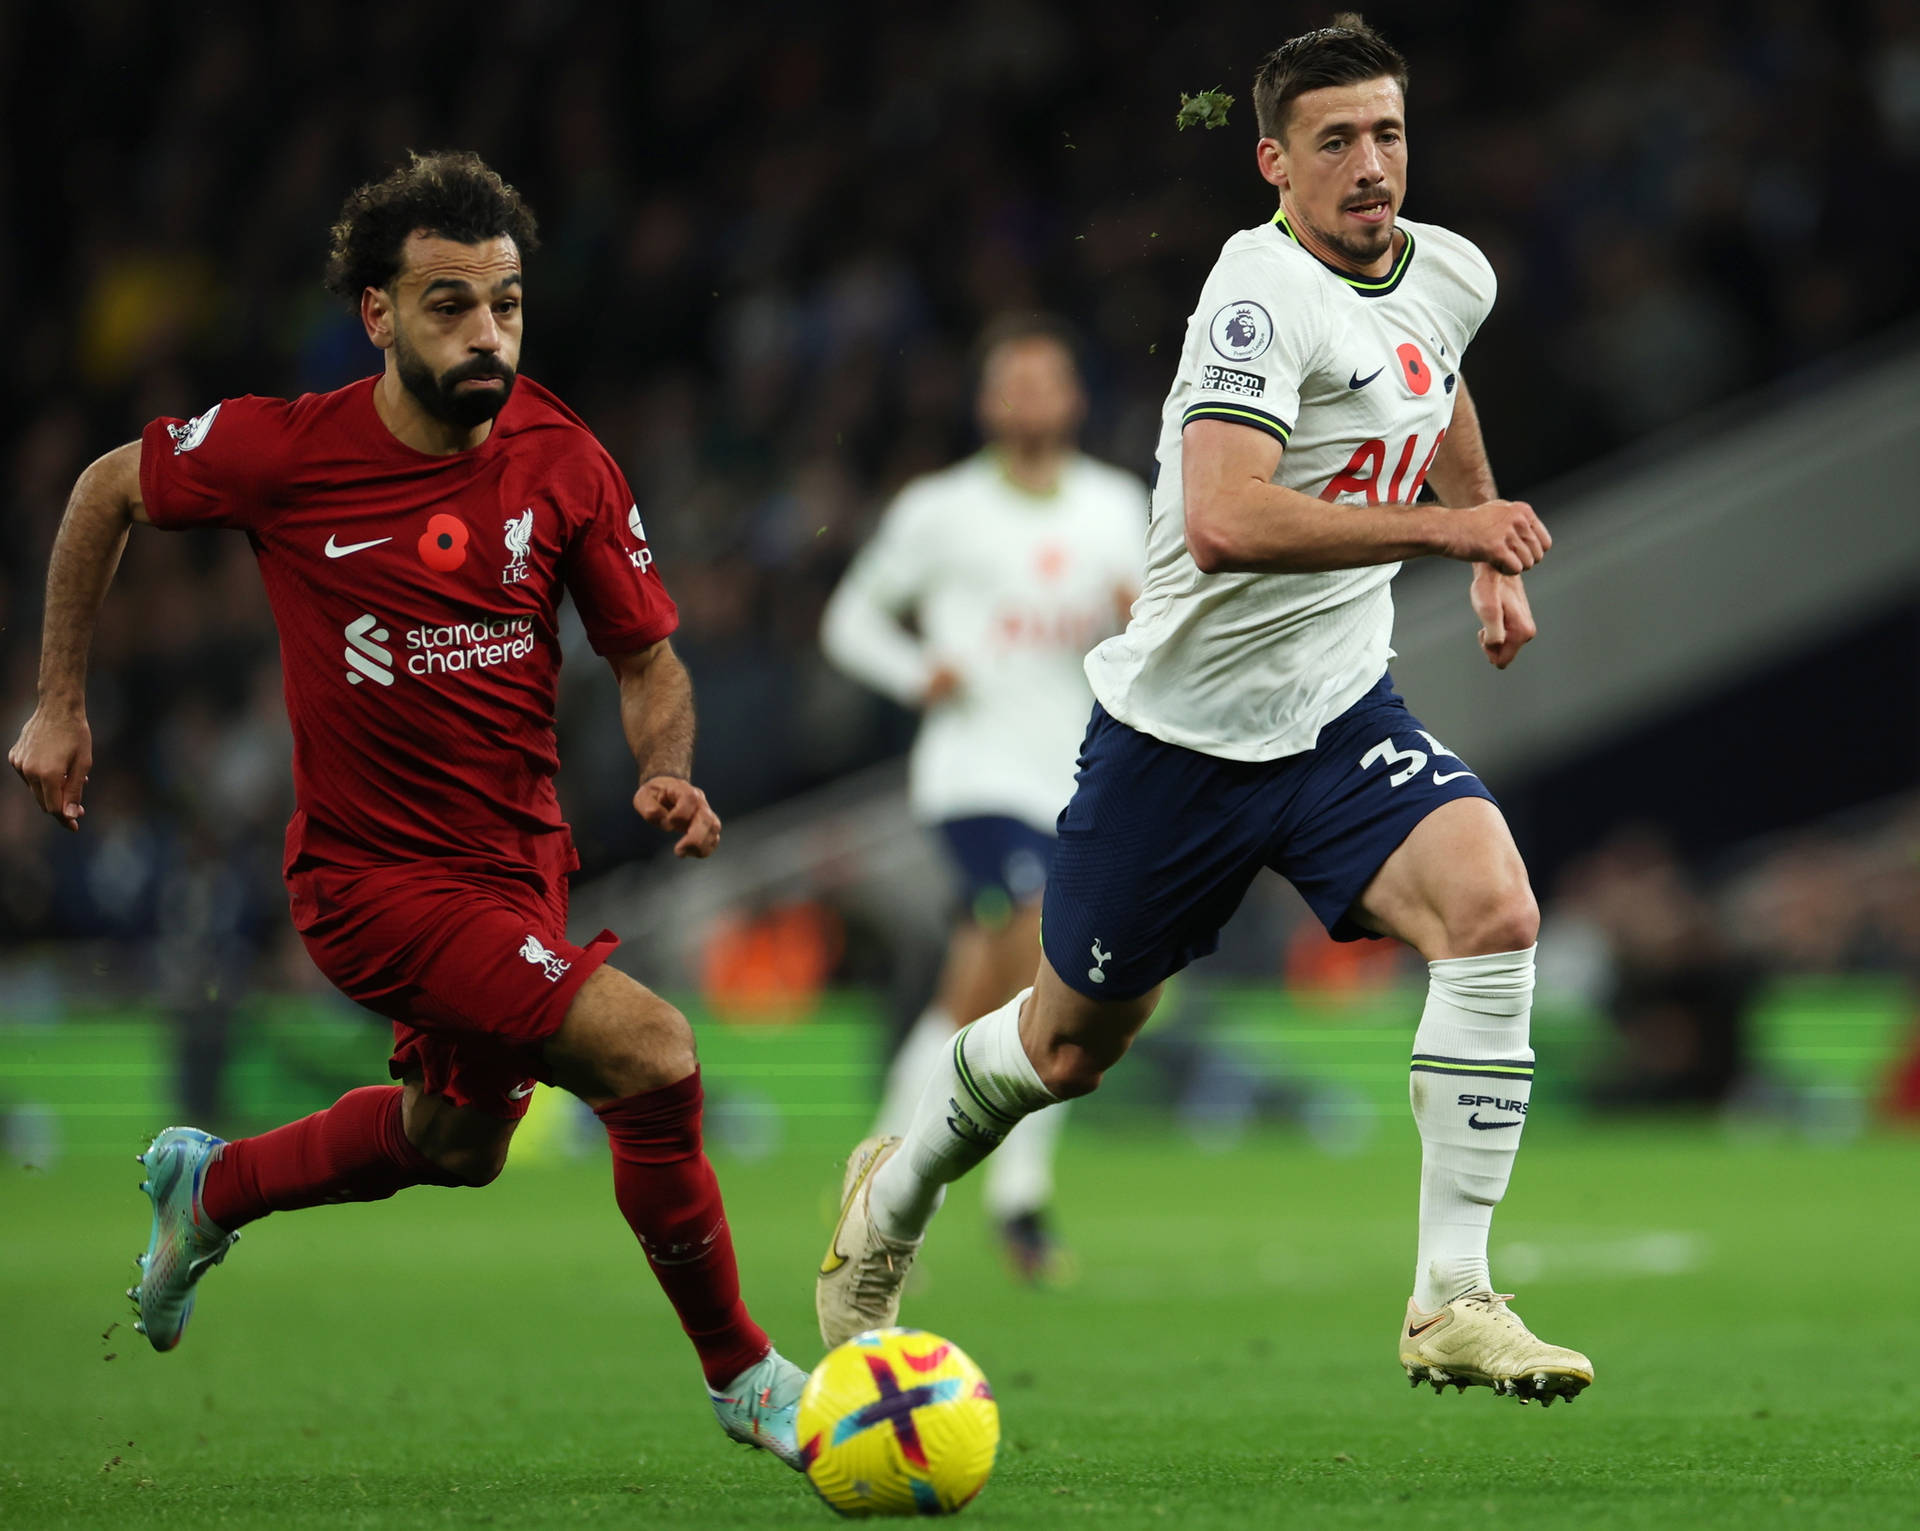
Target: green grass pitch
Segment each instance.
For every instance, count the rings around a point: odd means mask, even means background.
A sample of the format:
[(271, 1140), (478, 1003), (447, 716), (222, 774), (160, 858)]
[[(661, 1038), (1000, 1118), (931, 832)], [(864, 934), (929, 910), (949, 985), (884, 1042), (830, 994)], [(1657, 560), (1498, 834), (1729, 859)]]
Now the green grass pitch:
[[(957, 1191), (924, 1257), (928, 1281), (905, 1315), (962, 1343), (995, 1380), (1006, 1430), (997, 1473), (965, 1522), (978, 1527), (1639, 1527), (1920, 1526), (1920, 1142), (1870, 1137), (1847, 1146), (1731, 1139), (1717, 1131), (1535, 1125), (1496, 1230), (1496, 1268), (1537, 1330), (1590, 1351), (1600, 1380), (1578, 1403), (1544, 1412), (1487, 1394), (1411, 1392), (1394, 1359), (1394, 1331), (1407, 1290), (1416, 1145), (1409, 1126), (1353, 1158), (1329, 1159), (1280, 1134), (1207, 1156), (1160, 1126), (1127, 1135), (1111, 1123), (1069, 1135), (1062, 1173), (1063, 1218), (1084, 1269), (1071, 1292), (1019, 1291), (1001, 1274), (970, 1187)], [(160, 1357), (131, 1332), (122, 1298), (147, 1227), (130, 1142), (125, 1160), (77, 1155), (47, 1174), (8, 1165), (0, 1185), (0, 1524), (9, 1527), (801, 1527), (834, 1523), (797, 1476), (720, 1438), (684, 1343), (613, 1206), (604, 1163), (516, 1165), (488, 1191), (415, 1190), (387, 1203), (278, 1216), (258, 1225), (207, 1283), (183, 1348)], [(751, 1304), (790, 1355), (816, 1358), (810, 1288), (837, 1172), (827, 1151), (792, 1148), (760, 1161), (721, 1160)]]

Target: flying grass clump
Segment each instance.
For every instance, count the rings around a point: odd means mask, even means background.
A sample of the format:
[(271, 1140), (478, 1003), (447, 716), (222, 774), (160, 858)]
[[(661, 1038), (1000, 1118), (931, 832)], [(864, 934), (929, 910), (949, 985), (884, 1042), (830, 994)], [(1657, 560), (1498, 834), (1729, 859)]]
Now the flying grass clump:
[(1217, 88), (1189, 95), (1182, 92), (1175, 127), (1180, 130), (1195, 126), (1212, 129), (1226, 125), (1229, 111), (1235, 99), (1233, 95)]

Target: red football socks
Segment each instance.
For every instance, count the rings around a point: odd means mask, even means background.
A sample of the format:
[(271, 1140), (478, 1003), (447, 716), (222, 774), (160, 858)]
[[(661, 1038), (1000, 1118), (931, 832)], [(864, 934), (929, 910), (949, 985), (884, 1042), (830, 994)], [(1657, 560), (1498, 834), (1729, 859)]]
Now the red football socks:
[(716, 1177), (701, 1147), (702, 1089), (698, 1070), (675, 1084), (619, 1100), (598, 1109), (612, 1145), (616, 1199), (698, 1354), (709, 1386), (722, 1387), (763, 1358), (771, 1347), (767, 1335), (752, 1321), (741, 1299), (735, 1254)]
[(418, 1183), (449, 1183), (443, 1173), (406, 1139), (403, 1123), (401, 1085), (355, 1088), (326, 1110), (257, 1136), (228, 1143), (206, 1170), (201, 1193), (202, 1211), (228, 1233), (270, 1212), (327, 1204), (381, 1200)]

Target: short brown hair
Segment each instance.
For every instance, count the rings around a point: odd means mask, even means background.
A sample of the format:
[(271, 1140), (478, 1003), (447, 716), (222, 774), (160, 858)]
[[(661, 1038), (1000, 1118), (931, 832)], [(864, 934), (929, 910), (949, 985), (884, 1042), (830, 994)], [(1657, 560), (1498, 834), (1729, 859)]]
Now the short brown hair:
[(1028, 341), (1045, 341), (1057, 344), (1067, 356), (1076, 371), (1080, 370), (1079, 345), (1074, 331), (1064, 320), (1050, 313), (1032, 310), (1004, 311), (990, 321), (981, 332), (973, 348), (973, 360), (976, 373), (984, 373), (988, 362), (1002, 347)]
[(1341, 13), (1326, 27), (1290, 38), (1265, 58), (1255, 73), (1253, 94), (1258, 132), (1263, 137), (1284, 138), (1291, 103), (1302, 93), (1331, 86), (1352, 84), (1385, 76), (1395, 80), (1404, 96), (1409, 80), (1405, 59), (1356, 13)]
[(399, 271), (405, 241), (417, 231), (469, 245), (504, 236), (513, 240), (523, 258), (538, 247), (536, 219), (517, 191), (473, 153), (445, 151), (421, 154), (409, 151), (408, 162), (381, 180), (362, 185), (349, 194), (333, 227), (324, 286), (349, 304), (357, 305), (366, 287), (390, 288)]

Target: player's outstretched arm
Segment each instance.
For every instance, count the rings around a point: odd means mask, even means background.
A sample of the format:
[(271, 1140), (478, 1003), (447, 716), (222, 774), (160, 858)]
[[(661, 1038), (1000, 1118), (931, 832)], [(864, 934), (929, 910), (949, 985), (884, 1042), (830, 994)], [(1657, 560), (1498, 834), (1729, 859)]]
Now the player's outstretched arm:
[(75, 832), (84, 813), (82, 797), (92, 762), (91, 736), (85, 709), (85, 677), (96, 616), (115, 573), (132, 523), (147, 520), (140, 494), (140, 443), (135, 441), (102, 456), (81, 473), (70, 499), (52, 549), (46, 592), (37, 705), (7, 757), (44, 810)]
[(634, 799), (635, 810), (649, 823), (676, 838), (675, 856), (703, 858), (712, 854), (720, 839), (721, 823), (701, 790), (690, 782), (695, 725), (691, 679), (664, 638), (645, 649), (608, 658), (620, 685), (622, 726), (639, 770), (640, 785)]
[(1283, 450), (1279, 442), (1259, 431), (1227, 422), (1202, 419), (1185, 426), (1182, 464), (1187, 546), (1202, 572), (1318, 572), (1362, 567), (1429, 556), (1488, 563), (1501, 572), (1517, 574), (1533, 566), (1551, 545), (1551, 538), (1528, 505), (1496, 499), (1461, 510), (1402, 504), (1355, 506), (1325, 502), (1271, 482)]
[(927, 575), (925, 539), (913, 537), (908, 515), (898, 503), (887, 515), (876, 538), (853, 562), (830, 597), (823, 615), (820, 636), (823, 653), (837, 669), (908, 708), (930, 708), (957, 692), (961, 677), (953, 667), (937, 659), (901, 624), (901, 615), (915, 605)]
[[(1470, 507), (1498, 497), (1475, 405), (1462, 375), (1457, 382), (1453, 415), (1446, 436), (1432, 466), (1428, 480), (1442, 504)], [(1520, 575), (1500, 572), (1486, 562), (1475, 563), (1469, 601), (1481, 624), (1478, 636), (1483, 652), (1496, 668), (1505, 669), (1538, 631)]]

